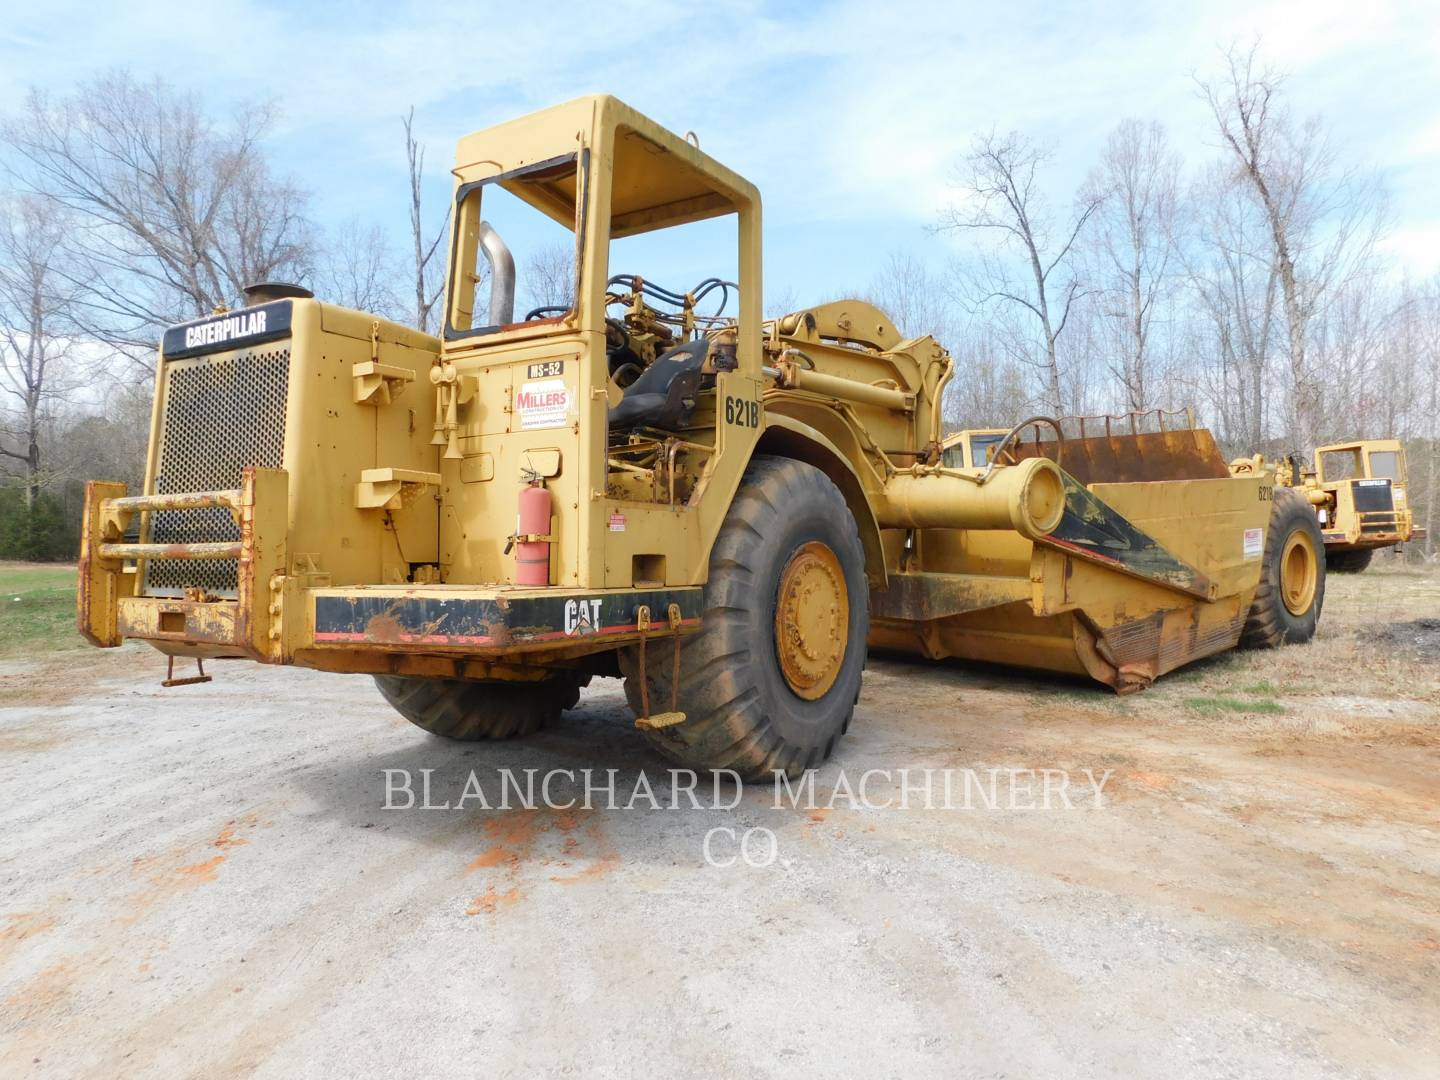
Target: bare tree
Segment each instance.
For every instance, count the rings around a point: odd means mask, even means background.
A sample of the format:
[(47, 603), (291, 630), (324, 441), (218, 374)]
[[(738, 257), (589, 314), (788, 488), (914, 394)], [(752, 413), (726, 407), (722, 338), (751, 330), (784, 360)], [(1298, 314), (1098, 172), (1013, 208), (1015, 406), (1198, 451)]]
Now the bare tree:
[(764, 305), (764, 319), (776, 319), (800, 309), (800, 304), (793, 287), (787, 286), (781, 289), (768, 291)]
[(1020, 364), (1005, 358), (1003, 348), (996, 340), (994, 328), (978, 321), (952, 332), (953, 340), (950, 344), (957, 374), (947, 388), (944, 413), (947, 426), (953, 430), (969, 428), (1008, 428), (1024, 415), (1030, 396), (1026, 387), (1026, 371)]
[(1197, 356), (1211, 358), (1211, 363), (1203, 365), (1210, 376), (1208, 394), (1219, 411), (1221, 435), (1239, 449), (1254, 453), (1266, 436), (1271, 381), (1268, 360), (1276, 331), (1278, 280), (1263, 221), (1230, 170), (1212, 166), (1197, 184), (1191, 197), (1194, 236), (1186, 254), (1187, 274), (1207, 331), (1197, 330), (1193, 336)]
[(413, 135), (414, 110), (413, 106), (403, 120), (410, 184), (410, 218), (414, 265), (415, 326), (423, 332), (431, 332), (434, 309), (444, 288), (444, 257), (436, 258), (439, 246), (446, 234), (449, 220), (448, 208), (445, 218), (427, 244), (422, 201), (422, 185), (425, 151)]
[(1411, 401), (1419, 388), (1414, 379), (1414, 321), (1403, 309), (1403, 299), (1375, 282), (1363, 279), (1339, 284), (1326, 305), (1312, 319), (1307, 350), (1321, 384), (1326, 407), (1318, 418), (1315, 434), (1318, 443), (1362, 437), (1407, 437)]
[(74, 388), (67, 381), (63, 365), (73, 344), (65, 316), (75, 297), (59, 266), (66, 229), (55, 208), (35, 196), (17, 196), (0, 205), (0, 392), (8, 399), (0, 451), (4, 458), (20, 464), (27, 508), (33, 508), (43, 485), (41, 443), (49, 409)]
[(1125, 118), (1108, 136), (1099, 163), (1086, 182), (1084, 202), (1097, 207), (1087, 243), (1096, 302), (1104, 320), (1108, 367), (1123, 387), (1128, 409), (1145, 410), (1154, 406), (1152, 328), (1173, 287), (1179, 205), (1180, 156), (1170, 148), (1165, 130), (1159, 123)]
[(950, 300), (941, 281), (918, 259), (908, 253), (893, 251), (863, 295), (891, 317), (900, 333), (911, 338), (929, 334), (942, 341), (948, 341), (955, 319), (950, 309)]
[(576, 282), (574, 252), (574, 244), (554, 240), (537, 248), (526, 257), (520, 279), (527, 298), (526, 311), (541, 308), (569, 308), (574, 302)]
[[(1085, 292), (1069, 263), (1078, 236), (1098, 207), (1098, 198), (1082, 192), (1073, 213), (1059, 227), (1037, 187), (1038, 174), (1051, 156), (1016, 132), (1001, 137), (993, 133), (977, 136), (954, 181), (962, 201), (941, 211), (940, 231), (975, 230), (999, 234), (998, 249), (983, 255), (968, 289), (976, 307), (996, 300), (1029, 321), (1038, 334), (1038, 349), (1026, 346), (1023, 336), (1011, 342), (1011, 354), (1042, 371), (1042, 402), (1054, 412), (1063, 412), (1062, 375), (1057, 343), (1065, 329), (1075, 303)], [(1018, 255), (1019, 267), (1006, 255)]]
[(260, 141), (274, 118), (268, 106), (251, 106), (221, 125), (206, 117), (195, 96), (180, 94), (159, 80), (141, 84), (119, 71), (82, 86), (68, 100), (56, 101), (32, 89), (18, 118), (0, 127), (0, 136), (13, 150), (21, 185), (69, 212), (75, 221), (70, 246), (75, 280), (86, 283), (73, 314), (81, 331), (143, 360), (164, 326), (238, 303), (245, 285), (268, 278), (302, 278), (310, 267), (310, 237), (305, 195), (290, 182), (272, 177)]
[[(1422, 469), (1421, 505), (1412, 507), (1417, 519), (1423, 522), (1428, 534), (1424, 544), (1424, 557), (1434, 561), (1440, 540), (1437, 536), (1437, 504), (1440, 500), (1440, 276), (1436, 276), (1418, 295), (1407, 298), (1406, 313), (1413, 321), (1413, 336), (1416, 352), (1409, 360), (1425, 389), (1413, 399), (1413, 406), (1419, 410), (1416, 445), (1424, 448), (1423, 460), (1418, 462)], [(1417, 462), (1413, 455), (1409, 462), (1413, 475)]]
[(1278, 280), (1287, 337), (1289, 381), (1293, 396), (1293, 434), (1305, 452), (1313, 450), (1324, 404), (1321, 383), (1309, 351), (1309, 337), (1315, 316), (1334, 288), (1365, 270), (1383, 221), (1377, 191), (1356, 172), (1339, 168), (1335, 153), (1318, 118), (1298, 124), (1292, 121), (1279, 97), (1284, 78), (1269, 69), (1257, 67), (1257, 47), (1242, 53), (1233, 47), (1225, 53), (1226, 71), (1220, 80), (1200, 83), (1201, 92), (1213, 115), (1221, 143), (1238, 176), (1261, 211), (1269, 235), (1270, 253)]
[(374, 225), (367, 227), (353, 217), (341, 225), (326, 248), (322, 268), (317, 274), (317, 287), (322, 298), (350, 308), (391, 318), (403, 317), (405, 306), (396, 294), (394, 285), (399, 275), (384, 230)]

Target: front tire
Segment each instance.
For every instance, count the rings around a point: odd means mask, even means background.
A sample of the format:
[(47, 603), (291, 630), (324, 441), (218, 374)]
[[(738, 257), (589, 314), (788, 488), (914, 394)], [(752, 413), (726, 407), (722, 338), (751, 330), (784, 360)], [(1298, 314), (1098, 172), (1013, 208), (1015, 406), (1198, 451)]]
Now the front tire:
[(1325, 563), (1323, 539), (1315, 514), (1301, 491), (1277, 486), (1262, 557), (1261, 577), (1239, 643), (1245, 648), (1273, 648), (1281, 645), (1308, 642), (1314, 636), (1323, 605), (1325, 586)]
[[(840, 490), (818, 468), (788, 459), (758, 456), (751, 462), (712, 549), (701, 630), (683, 639), (677, 704), (685, 722), (643, 732), (664, 755), (696, 770), (733, 769), (746, 779), (769, 779), (776, 770), (793, 777), (827, 759), (850, 723), (861, 685), (869, 623), (868, 589), (858, 528)], [(650, 642), (646, 658), (651, 710), (670, 709), (673, 642), (661, 635)], [(638, 717), (642, 709), (637, 649), (619, 654), (627, 698)]]
[(373, 678), (383, 697), (410, 722), (436, 736), (461, 741), (496, 740), (528, 735), (557, 722), (563, 709), (571, 708), (578, 701), (579, 687), (574, 679), (562, 676), (533, 683), (467, 680), (377, 675)]

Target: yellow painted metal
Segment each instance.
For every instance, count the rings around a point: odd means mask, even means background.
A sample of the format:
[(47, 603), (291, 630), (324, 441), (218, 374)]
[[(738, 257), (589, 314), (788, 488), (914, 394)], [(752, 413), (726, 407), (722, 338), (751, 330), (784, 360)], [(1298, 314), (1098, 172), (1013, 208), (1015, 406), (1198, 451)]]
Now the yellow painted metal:
[(353, 397), (354, 403), (372, 405), (378, 407), (391, 404), (417, 376), (412, 369), (393, 364), (382, 364), (375, 361), (365, 361), (352, 366)]
[(849, 596), (843, 569), (834, 552), (822, 542), (810, 541), (794, 551), (781, 574), (776, 598), (775, 646), (782, 674), (793, 692), (804, 700), (817, 700), (827, 693), (840, 673), (848, 644)]
[(891, 387), (873, 385), (816, 371), (801, 368), (790, 360), (781, 360), (776, 368), (780, 372), (779, 385), (785, 389), (795, 389), (844, 401), (876, 406), (899, 412), (911, 412), (915, 406), (915, 396)]
[(126, 484), (91, 480), (87, 484), (80, 538), (79, 569), (77, 588), (77, 619), (79, 631), (91, 643), (100, 647), (116, 647), (124, 641), (118, 623), (118, 606), (123, 597), (134, 594), (135, 574), (125, 572), (121, 560), (101, 554), (102, 545), (119, 539), (122, 533), (112, 521), (107, 524), (103, 509), (105, 502), (126, 496)]
[(413, 469), (382, 468), (362, 470), (356, 492), (356, 506), (361, 509), (400, 509), (420, 496), (426, 489), (439, 487), (441, 478), (439, 473)]
[(1318, 582), (1318, 555), (1309, 534), (1296, 530), (1286, 540), (1280, 558), (1280, 583), (1283, 602), (1292, 615), (1302, 615), (1307, 612), (1314, 598)]
[(1046, 458), (1031, 458), (1011, 467), (998, 469), (984, 479), (985, 470), (958, 470), (918, 466), (890, 477), (875, 500), (877, 518), (883, 527), (893, 528), (994, 529), (1013, 530), (1030, 539), (1046, 536), (1057, 527), (1064, 509), (1064, 489), (1059, 468)]

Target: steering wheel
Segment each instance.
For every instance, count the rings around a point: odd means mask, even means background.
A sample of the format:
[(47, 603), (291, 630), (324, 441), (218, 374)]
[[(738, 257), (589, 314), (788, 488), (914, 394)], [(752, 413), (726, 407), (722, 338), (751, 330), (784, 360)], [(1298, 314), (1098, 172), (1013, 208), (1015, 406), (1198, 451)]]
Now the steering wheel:
[(1057, 447), (1054, 460), (1057, 466), (1062, 466), (1065, 436), (1057, 419), (1045, 416), (1032, 416), (1015, 425), (994, 447), (990, 463), (981, 479), (982, 484), (998, 464), (1018, 465), (1020, 460), (1015, 451), (1019, 442), (1017, 436), (1026, 429), (1032, 426), (1047, 425), (1055, 431)]

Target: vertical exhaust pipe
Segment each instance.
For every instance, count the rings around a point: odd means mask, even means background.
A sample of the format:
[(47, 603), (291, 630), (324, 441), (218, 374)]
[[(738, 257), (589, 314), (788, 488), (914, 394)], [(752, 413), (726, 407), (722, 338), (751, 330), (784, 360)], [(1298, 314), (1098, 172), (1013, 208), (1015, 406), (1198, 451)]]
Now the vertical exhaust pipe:
[(512, 254), (497, 232), (489, 223), (482, 220), (478, 226), (478, 238), (480, 247), (490, 267), (491, 282), (488, 324), (492, 326), (508, 325), (513, 322), (516, 285), (516, 272)]

